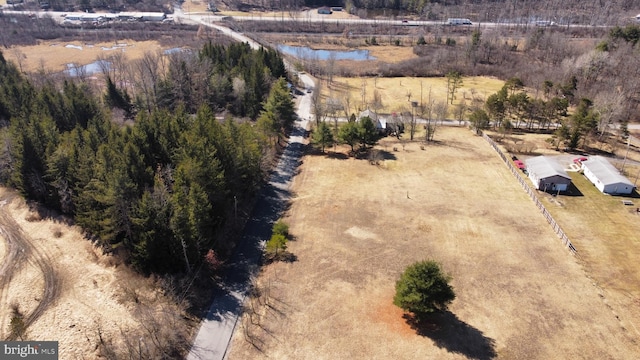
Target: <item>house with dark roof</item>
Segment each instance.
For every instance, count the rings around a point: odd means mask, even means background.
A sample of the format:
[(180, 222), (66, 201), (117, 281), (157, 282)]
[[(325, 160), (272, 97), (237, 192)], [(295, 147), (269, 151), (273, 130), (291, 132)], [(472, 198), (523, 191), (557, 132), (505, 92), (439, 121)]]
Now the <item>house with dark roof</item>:
[(568, 175), (563, 166), (553, 159), (545, 156), (538, 156), (525, 160), (525, 164), (528, 176), (536, 188), (543, 191), (555, 192), (560, 191), (566, 191), (571, 183), (571, 177)]

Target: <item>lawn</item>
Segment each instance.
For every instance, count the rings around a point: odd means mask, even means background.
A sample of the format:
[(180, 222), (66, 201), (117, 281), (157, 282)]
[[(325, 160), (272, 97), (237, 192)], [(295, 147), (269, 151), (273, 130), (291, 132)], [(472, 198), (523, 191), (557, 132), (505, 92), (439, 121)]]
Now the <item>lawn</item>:
[[(419, 143), (400, 143), (391, 138), (384, 139), (377, 148), (385, 158), (379, 165), (343, 156), (347, 149), (338, 147), (337, 154), (305, 156), (293, 186), (294, 198), (285, 218), (295, 239), (288, 246), (298, 261), (267, 265), (255, 282), (257, 291), (247, 303), (246, 312), (236, 331), (229, 355), (229, 359), (491, 359), (552, 359), (595, 358), (635, 359), (640, 355), (635, 324), (640, 317), (617, 300), (629, 296), (620, 277), (620, 287), (596, 281), (590, 268), (606, 267), (609, 261), (616, 262), (616, 254), (605, 260), (587, 256), (587, 250), (571, 226), (565, 226), (579, 253), (578, 257), (571, 255), (500, 159), (484, 140), (466, 129), (439, 128), (434, 142), (421, 150)], [(392, 302), (395, 282), (406, 266), (423, 259), (435, 259), (453, 276), (452, 284), (457, 295), (448, 313), (438, 316), (421, 328), (412, 328)], [(591, 226), (581, 219), (578, 223), (588, 232)], [(595, 237), (591, 242), (604, 242), (608, 239)], [(570, 221), (559, 216), (561, 224)], [(638, 277), (625, 280), (638, 283)]]

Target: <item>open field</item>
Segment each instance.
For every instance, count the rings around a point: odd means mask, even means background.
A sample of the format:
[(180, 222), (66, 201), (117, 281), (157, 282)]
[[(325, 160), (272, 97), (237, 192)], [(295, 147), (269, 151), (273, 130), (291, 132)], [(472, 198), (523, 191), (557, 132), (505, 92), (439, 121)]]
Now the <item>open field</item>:
[[(365, 108), (374, 102), (374, 95), (377, 91), (380, 97), (382, 106), (379, 113), (387, 113), (411, 110), (409, 100), (425, 103), (429, 101), (430, 92), (432, 101), (437, 102), (445, 102), (447, 97), (447, 78), (422, 78), (410, 77), (388, 78), (353, 78), (335, 77), (330, 86), (322, 86), (322, 96), (341, 99), (350, 98), (352, 105), (361, 108)], [(463, 100), (469, 105), (474, 97), (484, 100), (490, 95), (500, 90), (504, 82), (497, 79), (485, 77), (463, 77), (463, 85), (457, 92), (454, 104), (458, 104)]]
[(104, 255), (85, 238), (79, 228), (66, 225), (62, 219), (42, 219), (38, 213), (31, 211), (20, 197), (10, 190), (0, 188), (0, 339), (4, 340), (9, 337), (12, 309), (16, 304), (28, 325), (24, 336), (24, 340), (44, 340), (59, 341), (59, 359), (96, 359), (104, 348), (117, 349), (115, 358), (121, 358), (131, 344), (126, 342), (134, 338), (135, 346), (152, 347), (151, 340), (166, 344), (164, 327), (180, 336), (185, 332), (185, 322), (182, 311), (165, 297), (157, 284), (118, 264), (113, 257)]
[[(577, 237), (590, 233), (591, 225), (580, 219), (574, 226), (582, 229), (580, 234), (566, 224), (571, 218), (561, 219), (581, 254), (575, 258), (561, 243), (535, 206), (485, 140), (464, 129), (439, 128), (435, 143), (420, 149), (418, 143), (399, 144), (387, 137), (378, 147), (386, 159), (377, 165), (336, 154), (330, 156), (306, 155), (294, 183), (295, 198), (285, 218), (295, 239), (288, 247), (298, 261), (266, 266), (257, 281), (256, 296), (247, 303), (247, 311), (232, 343), (230, 359), (463, 359), (635, 359), (640, 356), (638, 314), (621, 306), (630, 305), (633, 295), (638, 309), (638, 266), (625, 260), (628, 278), (620, 271), (614, 282), (600, 282), (608, 265), (627, 255), (607, 251), (607, 238), (588, 236), (589, 245)], [(408, 264), (425, 259), (437, 260), (451, 276), (457, 296), (449, 311), (421, 329), (413, 329), (392, 302), (395, 282)], [(596, 256), (600, 251), (607, 253), (604, 258)], [(640, 247), (628, 240), (624, 245)], [(578, 211), (566, 205), (566, 211)]]
[(27, 46), (13, 47), (7, 50), (3, 50), (4, 57), (17, 65), (21, 64), (23, 71), (28, 72), (36, 71), (43, 69), (56, 72), (67, 70), (67, 64), (74, 63), (80, 65), (86, 65), (95, 61), (101, 56), (107, 58), (117, 52), (122, 53), (130, 60), (141, 59), (147, 51), (154, 53), (167, 48), (160, 45), (159, 41), (144, 41), (118, 40), (120, 41), (105, 43), (84, 43), (76, 41), (66, 42), (47, 41), (35, 46)]

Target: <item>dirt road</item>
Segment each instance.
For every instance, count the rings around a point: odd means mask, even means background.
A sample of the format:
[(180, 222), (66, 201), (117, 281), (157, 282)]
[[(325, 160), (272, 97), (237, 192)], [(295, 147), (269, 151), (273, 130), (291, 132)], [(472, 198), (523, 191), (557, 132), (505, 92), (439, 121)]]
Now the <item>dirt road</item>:
[[(23, 317), (24, 324), (26, 328), (41, 316), (44, 312), (58, 297), (60, 289), (60, 279), (49, 257), (35, 246), (28, 235), (22, 229), (18, 223), (5, 211), (0, 206), (0, 232), (6, 243), (6, 256), (0, 268), (0, 304), (8, 305), (8, 287), (15, 274), (27, 263), (38, 268), (44, 280), (43, 293), (36, 307)], [(0, 331), (8, 328), (11, 319), (0, 318)], [(15, 337), (9, 333), (0, 332), (1, 337), (12, 341)], [(8, 199), (1, 199), (0, 204), (5, 205)]]

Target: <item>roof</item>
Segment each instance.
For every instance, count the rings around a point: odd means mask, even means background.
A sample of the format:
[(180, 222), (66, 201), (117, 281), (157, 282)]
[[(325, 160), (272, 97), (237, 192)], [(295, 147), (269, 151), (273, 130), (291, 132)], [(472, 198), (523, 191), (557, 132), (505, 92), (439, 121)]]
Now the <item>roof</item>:
[(368, 117), (375, 122), (377, 121), (378, 117), (377, 113), (368, 109), (361, 112), (360, 113), (358, 117), (358, 120), (365, 117)]
[(582, 163), (582, 166), (587, 169), (592, 173), (605, 185), (609, 185), (613, 184), (622, 183), (632, 186), (634, 186), (625, 176), (621, 175), (619, 171), (605, 158), (601, 156), (592, 156), (589, 160)]
[(528, 172), (535, 175), (538, 179), (542, 179), (557, 176), (563, 177), (571, 180), (571, 177), (567, 173), (562, 165), (561, 165), (556, 161), (550, 158), (543, 156), (538, 156), (525, 160), (527, 167)]

